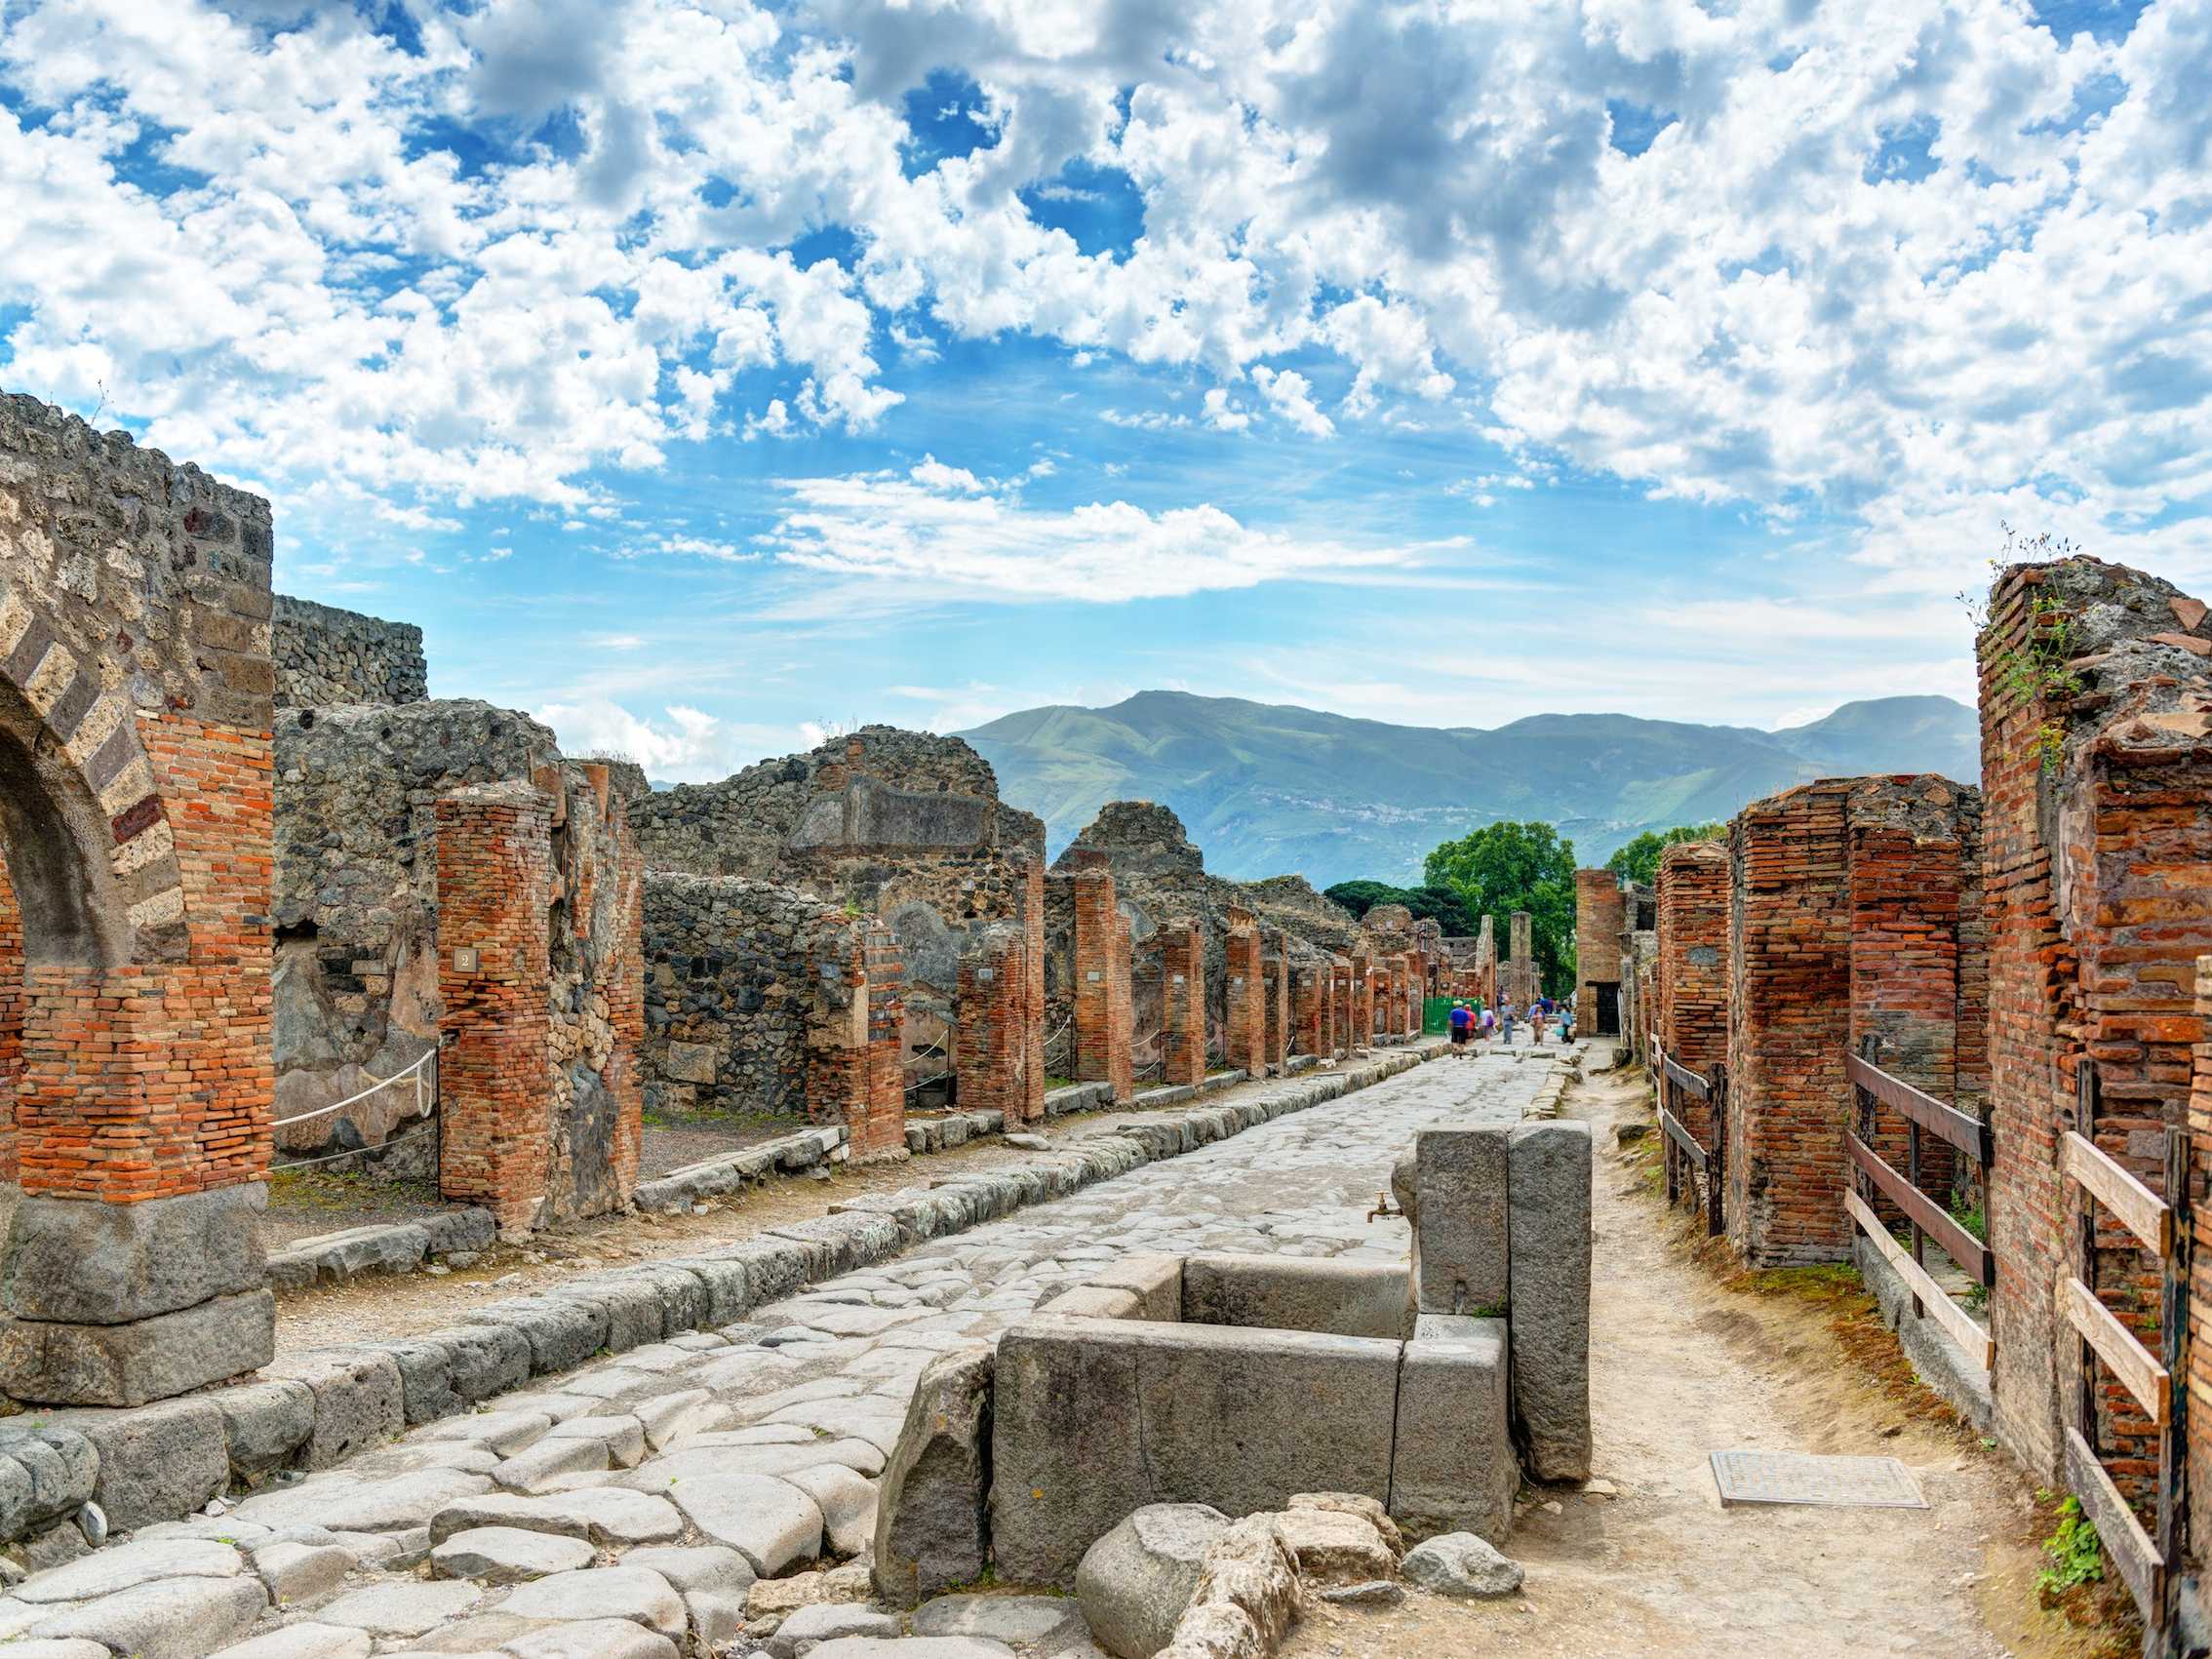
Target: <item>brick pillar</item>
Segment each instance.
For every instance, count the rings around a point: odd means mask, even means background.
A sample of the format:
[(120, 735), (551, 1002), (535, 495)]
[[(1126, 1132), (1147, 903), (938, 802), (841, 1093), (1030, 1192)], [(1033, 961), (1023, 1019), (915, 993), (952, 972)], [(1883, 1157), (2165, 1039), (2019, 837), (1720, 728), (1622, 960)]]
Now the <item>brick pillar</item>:
[(1423, 1022), (1423, 1007), (1427, 986), (1427, 973), (1423, 957), (1418, 951), (1406, 953), (1403, 959), (1404, 997), (1401, 1030), (1409, 1039), (1417, 1038), (1421, 1033)]
[(1353, 971), (1350, 960), (1343, 956), (1332, 956), (1329, 964), (1330, 989), (1329, 1004), (1329, 1052), (1333, 1055), (1349, 1054), (1353, 1040), (1353, 1011), (1354, 1007)]
[(502, 1230), (533, 1226), (545, 1197), (551, 1149), (548, 899), (551, 875), (551, 801), (529, 784), (503, 783), (456, 789), (436, 804), (440, 1033), (440, 1185), (445, 1197), (490, 1207)]
[(1279, 937), (1274, 948), (1264, 959), (1267, 1000), (1267, 1019), (1265, 1054), (1268, 1065), (1279, 1072), (1284, 1067), (1290, 1048), (1291, 991), (1284, 943)]
[(1306, 957), (1297, 960), (1291, 970), (1294, 1029), (1292, 1051), (1325, 1058), (1330, 1052), (1328, 958)]
[(1261, 940), (1255, 919), (1249, 911), (1231, 907), (1226, 941), (1226, 993), (1225, 1056), (1228, 1066), (1255, 1075), (1264, 1074), (1265, 984), (1262, 975)]
[[(2073, 1123), (2078, 1062), (2093, 1059), (2102, 1085), (2098, 1144), (2157, 1190), (2164, 1127), (2185, 1121), (2191, 1049), (2206, 1029), (2194, 997), (2195, 958), (2212, 948), (2212, 641), (2204, 605), (2137, 571), (2079, 558), (2005, 571), (1992, 591), (1989, 624), (1980, 639), (1985, 910), (1989, 929), (1990, 1086), (1996, 1156), (1988, 1198), (1992, 1244), (2001, 1266), (1991, 1305), (1996, 1432), (2025, 1463), (2045, 1480), (2059, 1468), (2059, 1422), (2071, 1419), (2071, 1340), (2053, 1325), (2054, 1285), (2073, 1261), (2072, 1216), (2056, 1175), (2056, 1141)], [(2094, 611), (2100, 628), (2094, 652), (2073, 669), (2082, 691), (2067, 702), (2036, 696), (2021, 673), (2061, 618)], [(2145, 1259), (2109, 1231), (2099, 1253), (2098, 1290), (2149, 1342)], [(2139, 1485), (2148, 1447), (2108, 1374), (2098, 1446), (2124, 1489)]]
[(1732, 864), (1729, 1032), (1729, 1197), (1727, 1223), (1731, 1243), (1755, 1266), (1838, 1261), (1848, 1253), (1850, 1224), (1842, 1206), (1841, 1135), (1848, 1117), (1844, 1052), (1851, 1029), (1846, 810), (1851, 780), (1824, 780), (1751, 805), (1732, 825), (1729, 847)]
[(16, 1117), (16, 1087), (20, 1065), (23, 1007), (23, 962), (20, 918), (5, 863), (5, 849), (0, 847), (0, 1183), (14, 1184), (19, 1178)]
[(849, 1125), (851, 1156), (864, 1159), (905, 1149), (905, 1021), (902, 951), (889, 926), (868, 918), (863, 927), (862, 957), (866, 985), (866, 1069), (859, 1115)]
[[(642, 1145), (643, 1055), (645, 1038), (643, 912), (644, 861), (628, 829), (626, 810), (617, 799), (612, 809), (619, 817), (613, 842), (618, 863), (612, 876), (617, 884), (615, 914), (616, 936), (605, 987), (614, 1047), (604, 1072), (616, 1107), (611, 1162), (615, 1191), (626, 1205), (636, 1189)], [(579, 925), (584, 910), (578, 903)]]
[(1374, 966), (1371, 958), (1363, 952), (1351, 957), (1351, 1007), (1348, 1048), (1371, 1046), (1374, 1029)]
[(1206, 1069), (1206, 1036), (1203, 945), (1197, 923), (1176, 921), (1164, 924), (1159, 930), (1163, 982), (1163, 1018), (1161, 1042), (1165, 1084), (1196, 1086), (1204, 1082)]
[[(1607, 869), (1598, 868), (1576, 871), (1577, 985), (1575, 995), (1575, 1018), (1578, 1034), (1586, 1036), (1620, 1035), (1619, 1008), (1628, 989), (1622, 985), (1621, 939), (1625, 908), (1620, 879)], [(1600, 985), (1613, 986), (1615, 1017), (1608, 1030), (1600, 1032)]]
[(1009, 1111), (1009, 1122), (1037, 1123), (1045, 1118), (1047, 1011), (1045, 967), (1045, 868), (1042, 859), (1025, 855), (1021, 862), (1019, 915), (1022, 926), (1024, 950), (1023, 980), (1025, 1041), (1018, 1112)]
[(960, 957), (957, 985), (955, 1062), (957, 1100), (962, 1109), (1001, 1110), (1010, 1126), (1023, 1122), (1028, 1088), (1027, 1071), (1032, 1042), (1025, 930), (1020, 924), (1001, 923), (987, 926)]
[[(1727, 850), (1716, 842), (1672, 846), (1663, 852), (1656, 885), (1656, 952), (1652, 1028), (1663, 1047), (1688, 1068), (1703, 1074), (1726, 1060), (1729, 1003), (1729, 942), (1730, 864)], [(1693, 1102), (1685, 1106), (1693, 1131), (1708, 1136), (1707, 1109)]]
[(1116, 1102), (1126, 1103), (1133, 1093), (1131, 1004), (1127, 923), (1119, 910), (1115, 882), (1103, 852), (1077, 849), (1071, 882), (1073, 895), (1075, 1078), (1081, 1082), (1110, 1082)]

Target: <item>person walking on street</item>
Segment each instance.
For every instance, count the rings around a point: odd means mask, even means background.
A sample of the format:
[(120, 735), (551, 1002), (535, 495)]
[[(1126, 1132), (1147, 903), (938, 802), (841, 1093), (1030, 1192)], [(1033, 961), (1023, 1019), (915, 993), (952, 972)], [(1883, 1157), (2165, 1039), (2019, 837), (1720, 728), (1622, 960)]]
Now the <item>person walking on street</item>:
[(1449, 1040), (1456, 1054), (1465, 1056), (1473, 1030), (1473, 1016), (1464, 1002), (1454, 1002), (1448, 1015)]

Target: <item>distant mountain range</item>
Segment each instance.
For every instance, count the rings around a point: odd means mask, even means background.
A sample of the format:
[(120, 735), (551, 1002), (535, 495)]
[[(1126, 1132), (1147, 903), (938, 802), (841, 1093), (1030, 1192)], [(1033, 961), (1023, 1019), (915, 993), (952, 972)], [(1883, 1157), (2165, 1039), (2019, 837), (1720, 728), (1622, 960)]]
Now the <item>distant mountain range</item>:
[(1538, 715), (1491, 731), (1397, 726), (1293, 707), (1147, 691), (1106, 709), (1051, 706), (1017, 712), (962, 734), (995, 767), (1004, 800), (1044, 816), (1053, 856), (1111, 800), (1151, 799), (1177, 811), (1214, 873), (1241, 880), (1299, 872), (1320, 888), (1355, 878), (1410, 883), (1435, 845), (1498, 819), (1548, 820), (1574, 843), (1579, 863), (1597, 864), (1640, 831), (1727, 818), (1749, 802), (1814, 777), (1927, 771), (1979, 782), (1978, 726), (1974, 711), (1945, 696), (1905, 696), (1848, 703), (1814, 724), (1775, 731), (1644, 720), (1621, 715)]

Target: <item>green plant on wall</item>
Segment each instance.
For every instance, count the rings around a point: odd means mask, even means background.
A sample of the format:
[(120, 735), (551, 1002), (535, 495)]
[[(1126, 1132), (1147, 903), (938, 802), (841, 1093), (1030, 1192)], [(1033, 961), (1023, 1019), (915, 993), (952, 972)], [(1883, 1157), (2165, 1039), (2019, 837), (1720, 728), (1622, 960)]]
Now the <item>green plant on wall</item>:
[[(1995, 649), (1991, 658), (2000, 684), (2030, 708), (2066, 702), (2084, 689), (2079, 676), (2069, 666), (2077, 652), (2070, 612), (2059, 599), (2038, 589), (2029, 596), (2030, 620), (2025, 644), (2006, 644)], [(2009, 566), (2026, 563), (2048, 563), (2069, 559), (2080, 551), (2074, 542), (2047, 532), (2027, 537), (2009, 525), (2002, 525), (2003, 546), (1991, 563), (1992, 590)], [(2063, 756), (2065, 727), (2053, 716), (2038, 723), (2034, 738), (2043, 770), (2055, 770)], [(1987, 635), (1991, 622), (1990, 600), (1961, 593), (1978, 641)]]
[(2049, 1595), (2061, 1595), (2082, 1585), (2098, 1582), (2104, 1578), (2104, 1560), (2101, 1542), (2094, 1524), (2082, 1515), (2077, 1497), (2068, 1495), (2059, 1506), (2057, 1526), (2041, 1546), (2049, 1564), (2037, 1574), (2037, 1589)]

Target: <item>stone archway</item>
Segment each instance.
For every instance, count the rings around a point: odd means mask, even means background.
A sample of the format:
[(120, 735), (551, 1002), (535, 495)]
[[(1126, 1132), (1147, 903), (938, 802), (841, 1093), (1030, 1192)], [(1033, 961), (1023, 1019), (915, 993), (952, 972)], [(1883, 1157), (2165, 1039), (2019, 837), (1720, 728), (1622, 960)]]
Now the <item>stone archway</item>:
[(270, 1131), (271, 670), (268, 655), (270, 529), (267, 504), (26, 398), (0, 398), (0, 842), (8, 871), (0, 951), (16, 947), (14, 1136), (19, 1186), (0, 1288), (0, 1391), (36, 1402), (131, 1404), (182, 1392), (264, 1364), (273, 1351), (273, 1303), (264, 1285), (258, 1221)]

